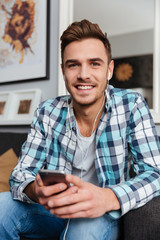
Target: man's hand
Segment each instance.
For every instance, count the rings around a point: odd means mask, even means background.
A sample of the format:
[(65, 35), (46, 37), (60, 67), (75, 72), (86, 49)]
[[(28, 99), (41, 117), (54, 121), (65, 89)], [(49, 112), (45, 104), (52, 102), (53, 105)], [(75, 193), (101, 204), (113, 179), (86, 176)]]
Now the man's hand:
[(39, 203), (44, 206), (47, 210), (50, 210), (49, 206), (48, 208), (48, 203), (50, 200), (50, 199), (62, 197), (73, 194), (76, 192), (77, 192), (78, 188), (75, 186), (73, 186), (69, 188), (68, 187), (65, 183), (60, 183), (53, 185), (48, 186), (44, 186), (44, 185), (38, 173), (35, 180), (35, 181), (31, 183), (26, 187), (24, 191), (27, 196), (32, 200)]
[(47, 209), (50, 209), (50, 212), (58, 217), (63, 218), (93, 218), (101, 216), (107, 212), (120, 209), (120, 204), (117, 197), (113, 191), (111, 189), (107, 188), (101, 188), (94, 185), (90, 183), (84, 182), (78, 177), (71, 175), (67, 175), (66, 178), (67, 181), (72, 184), (77, 188), (75, 192), (71, 192), (68, 194), (63, 194), (63, 193), (50, 197)]

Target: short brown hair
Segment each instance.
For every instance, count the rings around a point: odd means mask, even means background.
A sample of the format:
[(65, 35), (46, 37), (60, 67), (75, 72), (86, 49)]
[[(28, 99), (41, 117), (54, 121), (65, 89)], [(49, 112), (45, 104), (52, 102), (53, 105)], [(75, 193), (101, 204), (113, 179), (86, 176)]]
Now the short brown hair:
[(61, 53), (62, 65), (63, 63), (63, 58), (65, 47), (69, 44), (74, 41), (77, 41), (88, 38), (93, 38), (98, 39), (102, 41), (105, 47), (108, 58), (108, 65), (110, 62), (112, 57), (111, 54), (111, 46), (106, 33), (104, 34), (98, 25), (99, 24), (94, 24), (89, 21), (85, 19), (79, 22), (74, 22), (70, 25), (68, 27), (63, 33), (60, 39), (61, 41)]

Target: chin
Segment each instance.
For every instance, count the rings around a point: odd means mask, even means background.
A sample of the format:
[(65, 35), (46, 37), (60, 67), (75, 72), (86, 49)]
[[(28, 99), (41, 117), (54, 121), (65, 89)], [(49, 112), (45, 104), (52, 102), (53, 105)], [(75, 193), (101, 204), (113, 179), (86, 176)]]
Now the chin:
[(88, 106), (93, 104), (97, 101), (95, 100), (91, 99), (93, 100), (89, 99), (84, 99), (84, 98), (80, 100), (78, 99), (74, 99), (74, 102), (79, 105), (84, 106)]

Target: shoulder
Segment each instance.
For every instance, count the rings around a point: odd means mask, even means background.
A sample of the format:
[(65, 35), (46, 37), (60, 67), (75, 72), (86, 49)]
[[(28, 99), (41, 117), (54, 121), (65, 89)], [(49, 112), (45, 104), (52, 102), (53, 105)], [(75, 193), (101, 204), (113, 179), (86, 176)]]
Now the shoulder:
[(117, 113), (122, 114), (122, 113), (127, 114), (133, 114), (136, 112), (141, 112), (142, 116), (144, 114), (150, 115), (148, 106), (145, 100), (141, 94), (131, 89), (122, 89), (114, 88), (111, 86), (110, 86), (107, 91), (108, 97), (107, 95), (108, 101), (108, 106), (111, 107), (112, 111), (115, 109)]
[(124, 105), (128, 103), (134, 103), (143, 102), (144, 100), (143, 96), (139, 93), (131, 89), (123, 89), (115, 88), (111, 86), (109, 90), (110, 99), (115, 101), (115, 103), (122, 103), (122, 101)]
[(69, 100), (68, 96), (59, 96), (59, 97), (48, 99), (44, 101), (39, 104), (38, 109), (39, 111), (43, 111), (52, 112), (60, 110), (67, 108), (67, 103)]
[(35, 114), (36, 118), (43, 119), (44, 122), (44, 119), (47, 123), (49, 120), (49, 119), (53, 119), (55, 122), (58, 118), (62, 118), (65, 119), (67, 114), (68, 108), (68, 102), (70, 102), (70, 98), (67, 96), (59, 96), (61, 97), (53, 98), (49, 99), (44, 101), (40, 103), (35, 112)]

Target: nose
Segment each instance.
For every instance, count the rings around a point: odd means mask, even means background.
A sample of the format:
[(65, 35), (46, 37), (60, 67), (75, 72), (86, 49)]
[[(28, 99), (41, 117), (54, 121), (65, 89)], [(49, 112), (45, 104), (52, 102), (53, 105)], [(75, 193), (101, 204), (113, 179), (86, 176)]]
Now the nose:
[(84, 79), (89, 79), (90, 77), (90, 71), (89, 67), (85, 64), (83, 66), (82, 64), (79, 70), (78, 77), (80, 79), (86, 80)]

